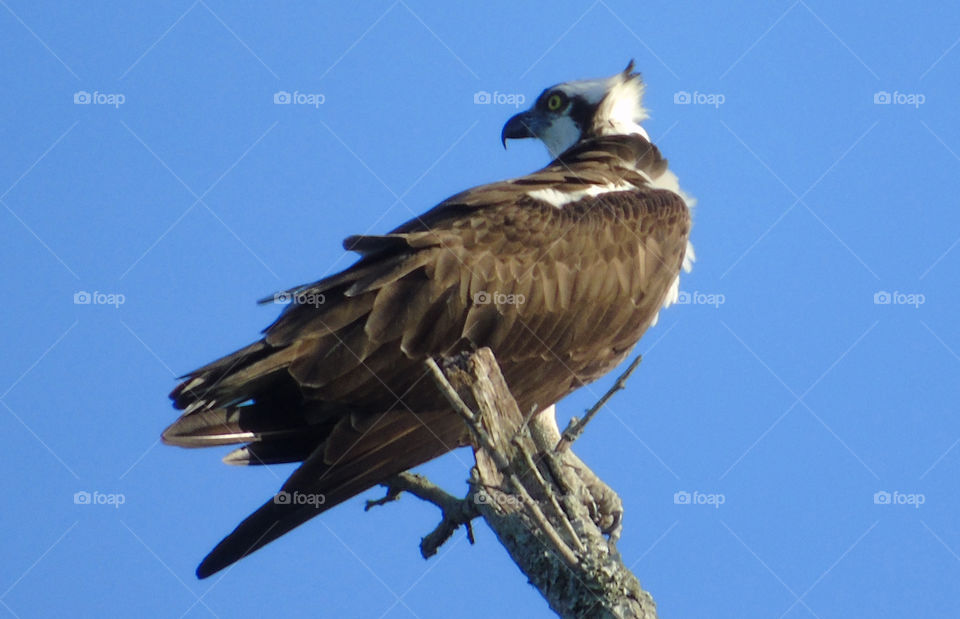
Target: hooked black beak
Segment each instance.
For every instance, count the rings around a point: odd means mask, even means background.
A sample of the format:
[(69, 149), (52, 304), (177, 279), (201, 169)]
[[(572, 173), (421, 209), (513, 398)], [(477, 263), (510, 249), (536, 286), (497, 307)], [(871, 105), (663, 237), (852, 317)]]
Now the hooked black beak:
[(530, 111), (525, 111), (517, 114), (510, 118), (504, 126), (502, 130), (501, 137), (502, 144), (506, 149), (506, 140), (511, 139), (534, 138), (542, 123), (539, 117)]

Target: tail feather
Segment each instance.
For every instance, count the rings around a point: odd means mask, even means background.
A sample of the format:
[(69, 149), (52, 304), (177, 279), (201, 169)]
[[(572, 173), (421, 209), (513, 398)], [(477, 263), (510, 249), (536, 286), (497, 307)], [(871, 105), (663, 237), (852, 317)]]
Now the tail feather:
[(287, 442), (300, 438), (312, 438), (314, 447), (332, 428), (333, 424), (330, 418), (333, 412), (321, 406), (306, 407), (293, 405), (282, 407), (272, 404), (253, 404), (192, 411), (182, 416), (162, 433), (161, 439), (167, 444), (184, 447), (208, 447), (250, 442)]
[[(383, 480), (434, 458), (463, 443), (465, 429), (459, 418), (444, 412), (414, 416), (401, 413), (382, 415), (362, 433), (348, 428), (349, 418), (344, 418), (338, 426), (341, 439), (350, 439), (360, 449), (339, 451), (337, 459), (331, 462), (331, 438), (316, 448), (284, 485), (279, 493), (243, 521), (208, 554), (197, 569), (197, 576), (204, 579), (250, 554), (314, 517), (379, 483)], [(372, 437), (376, 440), (363, 440)]]

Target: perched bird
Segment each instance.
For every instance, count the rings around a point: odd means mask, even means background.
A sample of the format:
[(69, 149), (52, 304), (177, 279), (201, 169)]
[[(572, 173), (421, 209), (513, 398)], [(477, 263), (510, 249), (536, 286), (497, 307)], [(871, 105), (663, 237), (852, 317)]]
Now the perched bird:
[[(400, 473), (467, 443), (467, 429), (428, 376), (424, 360), (489, 346), (521, 410), (545, 409), (579, 387), (600, 378), (623, 360), (666, 305), (677, 299), (679, 272), (692, 264), (690, 207), (667, 163), (639, 123), (648, 117), (642, 105), (644, 85), (631, 64), (610, 78), (566, 82), (544, 90), (530, 109), (511, 117), (503, 128), (501, 139), (539, 138), (555, 159), (543, 169), (526, 176), (476, 187), (455, 195), (389, 233), (348, 237), (343, 247), (360, 254), (360, 260), (339, 274), (277, 294), (292, 301), (259, 341), (189, 373), (170, 395), (181, 416), (163, 434), (164, 442), (188, 448), (241, 444), (224, 458), (226, 463), (249, 465), (302, 462), (279, 491), (214, 548), (197, 569), (198, 577), (208, 577), (330, 508)], [(322, 502), (290, 500), (295, 496), (323, 496)]]

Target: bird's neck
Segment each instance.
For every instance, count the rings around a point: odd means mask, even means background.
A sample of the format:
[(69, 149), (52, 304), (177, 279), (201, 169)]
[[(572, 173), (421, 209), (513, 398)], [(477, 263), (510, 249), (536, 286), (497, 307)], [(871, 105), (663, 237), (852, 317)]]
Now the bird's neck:
[(649, 136), (645, 129), (639, 124), (629, 120), (623, 120), (611, 118), (595, 123), (594, 132), (595, 136), (634, 135), (638, 135), (650, 142)]

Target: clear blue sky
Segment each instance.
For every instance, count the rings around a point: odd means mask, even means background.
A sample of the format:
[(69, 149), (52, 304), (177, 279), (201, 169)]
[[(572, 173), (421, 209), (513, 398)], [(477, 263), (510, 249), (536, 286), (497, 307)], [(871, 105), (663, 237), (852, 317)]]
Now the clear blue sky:
[[(253, 300), (349, 265), (339, 241), (348, 234), (385, 231), (466, 187), (533, 171), (548, 160), (541, 144), (516, 142), (504, 153), (498, 136), (514, 105), (473, 103), (478, 91), (533, 98), (550, 83), (614, 73), (634, 57), (647, 82), (648, 130), (698, 204), (693, 235), (699, 261), (681, 286), (691, 302), (668, 310), (638, 346), (646, 358), (637, 373), (577, 444), (577, 452), (623, 497), (627, 513), (620, 550), (668, 617), (928, 617), (954, 615), (960, 571), (960, 385), (960, 291), (960, 125), (957, 121), (960, 19), (955, 3), (781, 1), (690, 5), (603, 0), (581, 4), (370, 2), (339, 8), (191, 0), (134, 8), (124, 1), (50, 5), (0, 1), (0, 132), (0, 244), (3, 344), (0, 360), (0, 420), (3, 509), (0, 513), (0, 615), (433, 617), (550, 616), (549, 611), (483, 523), (471, 548), (461, 531), (430, 562), (420, 559), (417, 544), (439, 521), (436, 509), (410, 498), (366, 514), (356, 498), (210, 580), (194, 580), (194, 567), (215, 542), (277, 489), (292, 467), (237, 469), (220, 464), (221, 451), (187, 451), (159, 445), (159, 432), (176, 416), (166, 398), (176, 376), (251, 341), (278, 311)], [(451, 492), (464, 492), (471, 454), (460, 450), (421, 469)], [(583, 411), (610, 385), (612, 375), (561, 402), (561, 418)], [(77, 491), (114, 504), (75, 505)], [(299, 103), (274, 104), (280, 91), (298, 94)], [(100, 293), (87, 304), (73, 302), (80, 292)]]

